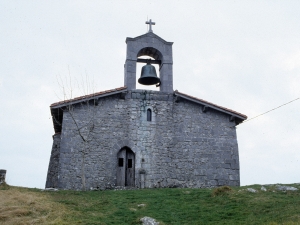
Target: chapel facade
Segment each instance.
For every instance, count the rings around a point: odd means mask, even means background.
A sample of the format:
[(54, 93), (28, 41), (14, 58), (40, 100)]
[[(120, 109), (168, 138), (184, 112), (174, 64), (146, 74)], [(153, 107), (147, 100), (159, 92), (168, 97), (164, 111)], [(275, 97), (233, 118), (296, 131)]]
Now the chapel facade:
[[(196, 188), (220, 186), (225, 185), (236, 186), (240, 185), (238, 144), (235, 126), (248, 118), (245, 115), (178, 91), (173, 91), (173, 61), (172, 42), (167, 42), (152, 32), (150, 19), (150, 28), (148, 33), (134, 38), (126, 38), (127, 51), (124, 69), (124, 87), (95, 93), (68, 100), (55, 103), (50, 106), (54, 128), (53, 143), (46, 183), (46, 188), (53, 188), (79, 190), (102, 189), (111, 189), (117, 186), (126, 187), (151, 188), (160, 187), (191, 187)], [(153, 64), (159, 64), (159, 91), (145, 90), (136, 89), (136, 62), (141, 63), (147, 63), (148, 69)], [(141, 59), (140, 56), (150, 56), (152, 60)], [(149, 76), (144, 74), (146, 83)]]

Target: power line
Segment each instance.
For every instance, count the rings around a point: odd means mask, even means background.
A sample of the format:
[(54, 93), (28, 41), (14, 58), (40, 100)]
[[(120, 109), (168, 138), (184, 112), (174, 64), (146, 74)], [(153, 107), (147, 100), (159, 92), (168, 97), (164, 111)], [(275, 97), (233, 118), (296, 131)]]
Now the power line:
[(279, 106), (270, 110), (267, 111), (252, 118), (246, 120), (239, 124), (242, 124), (254, 119), (258, 117), (266, 114), (277, 109), (293, 102), (300, 99), (299, 97), (295, 99)]

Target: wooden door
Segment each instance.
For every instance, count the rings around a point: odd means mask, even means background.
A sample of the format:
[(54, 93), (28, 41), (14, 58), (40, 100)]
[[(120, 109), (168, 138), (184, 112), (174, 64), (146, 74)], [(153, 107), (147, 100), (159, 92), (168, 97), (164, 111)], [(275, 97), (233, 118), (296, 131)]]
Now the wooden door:
[(127, 161), (126, 165), (125, 186), (135, 186), (134, 174), (135, 170), (135, 166), (134, 154), (131, 150), (127, 150), (126, 153), (126, 157)]
[(133, 152), (129, 149), (125, 148), (120, 150), (117, 156), (118, 160), (117, 165), (117, 180), (116, 185), (119, 186), (135, 186), (135, 156)]
[(117, 159), (118, 159), (117, 172), (117, 180), (116, 185), (119, 186), (125, 186), (125, 171), (126, 155), (126, 149), (121, 149), (118, 154)]

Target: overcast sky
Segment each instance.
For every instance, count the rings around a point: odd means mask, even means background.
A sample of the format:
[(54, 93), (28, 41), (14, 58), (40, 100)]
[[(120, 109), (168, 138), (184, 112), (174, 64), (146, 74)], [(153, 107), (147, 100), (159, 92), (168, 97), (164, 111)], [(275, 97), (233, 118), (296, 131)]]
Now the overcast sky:
[[(123, 75), (126, 50), (125, 37), (136, 37), (147, 32), (146, 20), (151, 18), (156, 24), (153, 28), (154, 33), (167, 41), (174, 42), (173, 49), (174, 90), (182, 92), (240, 112), (251, 118), (290, 101), (300, 97), (300, 1), (198, 1), (74, 1), (24, 1), (2, 0), (0, 4), (0, 137), (0, 169), (7, 169), (7, 181), (10, 185), (44, 188), (52, 145), (53, 128), (49, 105), (62, 99), (62, 91), (57, 82), (57, 77), (65, 82), (71, 77), (73, 89), (73, 96), (84, 94), (88, 88), (82, 88), (81, 83), (87, 77), (94, 87), (87, 91), (100, 91), (123, 86)], [(240, 158), (241, 185), (276, 183), (293, 183), (300, 182), (300, 127), (300, 99), (276, 110), (238, 126), (237, 130)]]

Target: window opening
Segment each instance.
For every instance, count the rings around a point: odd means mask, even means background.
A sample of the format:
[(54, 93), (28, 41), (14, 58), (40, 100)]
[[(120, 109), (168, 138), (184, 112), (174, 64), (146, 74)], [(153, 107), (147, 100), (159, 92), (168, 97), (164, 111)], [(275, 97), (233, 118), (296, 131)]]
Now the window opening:
[(119, 166), (119, 167), (123, 167), (123, 158), (119, 158), (119, 164), (118, 162)]
[(128, 159), (128, 168), (132, 168), (132, 159)]
[(147, 109), (147, 121), (152, 121), (152, 114), (151, 109)]

